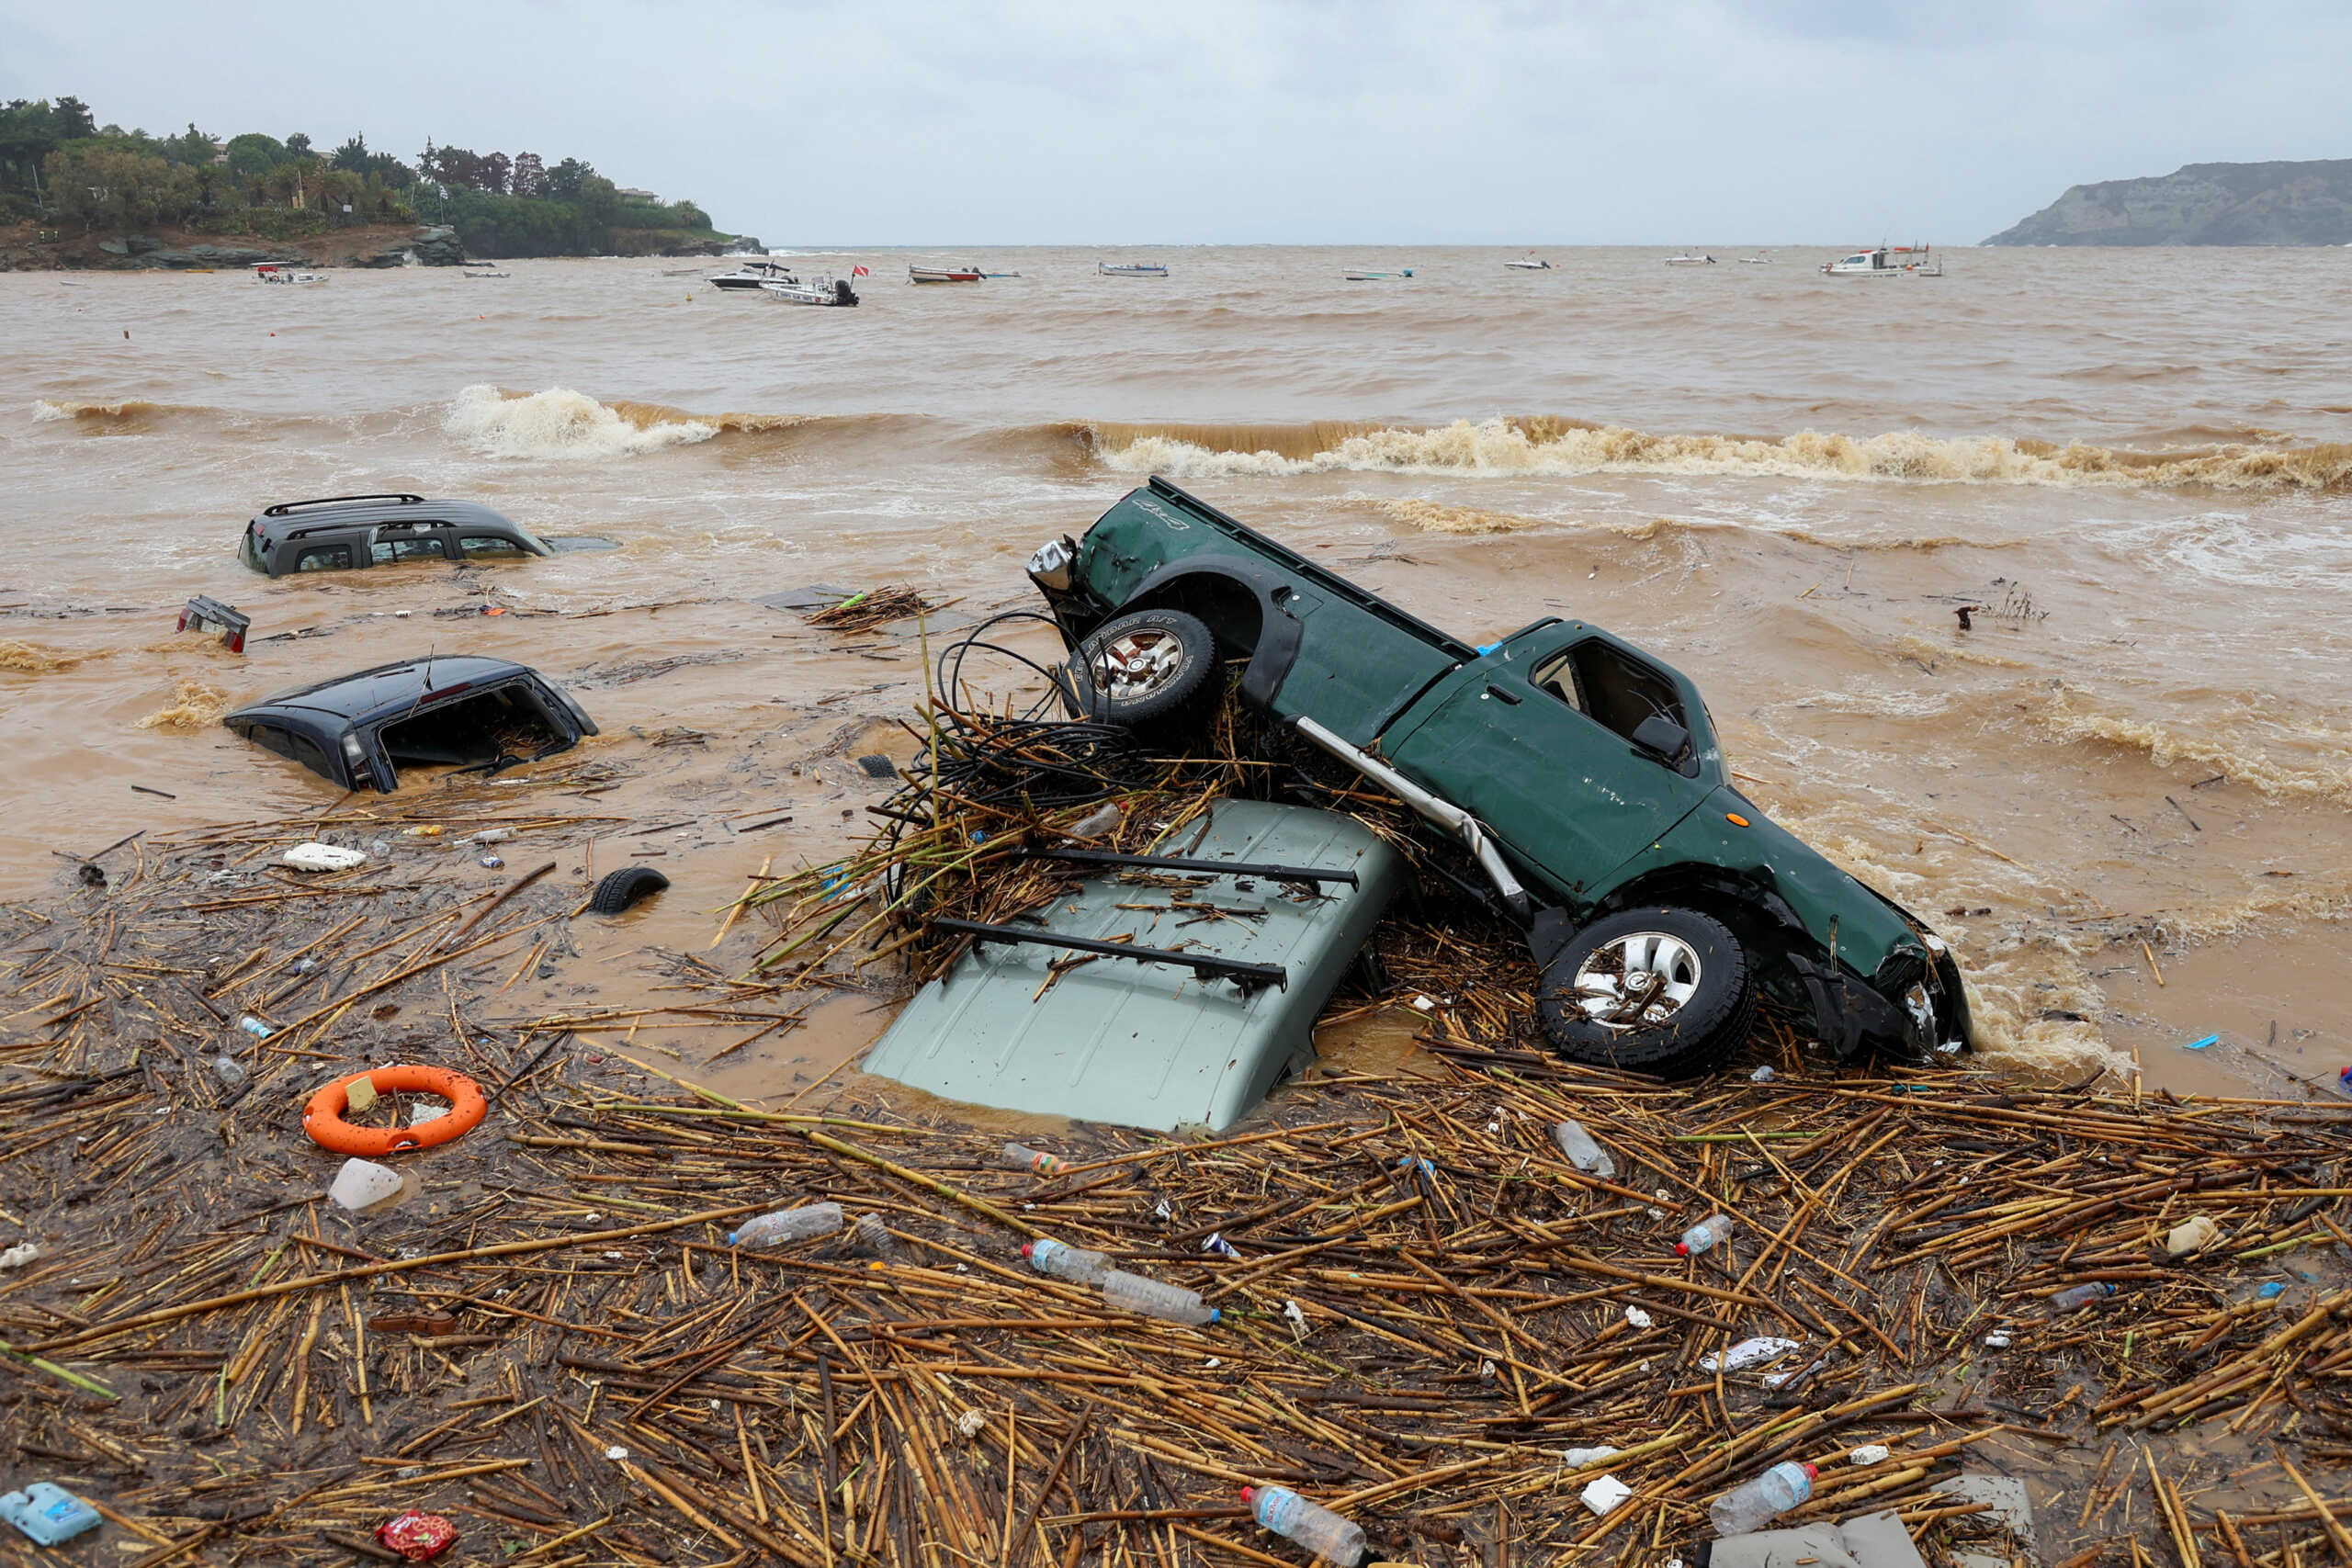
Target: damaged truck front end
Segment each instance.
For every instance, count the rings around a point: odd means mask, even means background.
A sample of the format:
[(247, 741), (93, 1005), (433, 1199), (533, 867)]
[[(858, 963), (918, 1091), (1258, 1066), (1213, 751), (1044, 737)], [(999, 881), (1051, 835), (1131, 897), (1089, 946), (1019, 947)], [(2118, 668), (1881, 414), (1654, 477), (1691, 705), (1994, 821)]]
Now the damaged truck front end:
[(1874, 1050), (1917, 1058), (1966, 1046), (1972, 1032), (1963, 986), (1948, 947), (1922, 923), (1779, 827), (1731, 786), (1704, 701), (1687, 676), (1593, 625), (1548, 617), (1481, 649), (1435, 628), (1157, 478), (1109, 509), (1081, 539), (1049, 543), (1029, 563), (1070, 651), (1061, 677), (1066, 703), (1086, 716), (1180, 736), (1222, 688), (1199, 667), (1242, 660), (1241, 698), (1393, 795), (1470, 855), (1502, 910), (1523, 927), (1543, 977), (1538, 1011), (1553, 1043), (1576, 1058), (1671, 1072), (1706, 1066), (1748, 1031), (1759, 993), (1811, 1015), (1819, 1036), (1841, 1059)]

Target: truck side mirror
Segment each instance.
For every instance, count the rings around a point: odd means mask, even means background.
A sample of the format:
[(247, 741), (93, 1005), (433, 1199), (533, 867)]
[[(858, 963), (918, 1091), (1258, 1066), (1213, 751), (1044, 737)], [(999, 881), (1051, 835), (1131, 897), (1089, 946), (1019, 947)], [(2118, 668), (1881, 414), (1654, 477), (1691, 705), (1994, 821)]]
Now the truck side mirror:
[(1653, 715), (1637, 725), (1630, 738), (1632, 744), (1638, 750), (1670, 766), (1679, 764), (1690, 746), (1690, 734), (1684, 727), (1661, 715)]

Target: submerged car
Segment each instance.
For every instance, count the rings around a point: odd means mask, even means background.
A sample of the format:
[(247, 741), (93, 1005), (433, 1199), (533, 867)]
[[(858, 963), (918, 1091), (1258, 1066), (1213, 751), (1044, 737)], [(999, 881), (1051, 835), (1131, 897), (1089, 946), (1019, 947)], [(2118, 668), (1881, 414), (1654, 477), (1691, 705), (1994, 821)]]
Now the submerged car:
[(228, 714), (222, 722), (232, 731), (351, 790), (393, 792), (402, 765), (442, 765), (492, 772), (570, 750), (598, 728), (578, 704), (558, 685), (527, 666), (486, 656), (440, 656), (381, 666), (281, 693)]
[(1948, 945), (1921, 921), (1771, 821), (1732, 785), (1703, 698), (1689, 677), (1592, 623), (1548, 616), (1481, 648), (1442, 632), (1158, 478), (1109, 508), (1082, 537), (1047, 544), (1028, 563), (1069, 649), (1060, 677), (1066, 704), (1090, 717), (1174, 737), (1204, 716), (1222, 692), (1221, 666), (1245, 660), (1240, 698), (1399, 798), (1465, 851), (1491, 887), (1491, 900), (1524, 929), (1540, 974), (1538, 1017), (1552, 1043), (1578, 1060), (1661, 1072), (1710, 1066), (1748, 1032), (1760, 991), (1809, 1013), (1819, 1036), (1842, 1060), (1876, 1048), (1922, 1057), (1972, 1043), (1968, 1001)]
[(335, 570), (355, 570), (414, 560), (483, 561), (514, 560), (573, 549), (612, 547), (612, 541), (596, 538), (541, 538), (487, 506), (465, 501), (430, 501), (414, 493), (395, 492), (324, 498), (273, 504), (250, 521), (241, 539), (239, 558), (248, 568), (273, 576)]

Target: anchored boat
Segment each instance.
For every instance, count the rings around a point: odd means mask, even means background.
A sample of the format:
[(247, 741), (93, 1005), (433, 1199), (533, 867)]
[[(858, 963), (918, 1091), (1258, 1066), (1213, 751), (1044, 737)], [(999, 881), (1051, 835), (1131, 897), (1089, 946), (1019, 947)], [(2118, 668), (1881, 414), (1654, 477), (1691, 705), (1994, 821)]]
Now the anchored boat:
[(1521, 270), (1553, 270), (1555, 265), (1546, 259), (1541, 259), (1531, 255), (1519, 260), (1508, 261), (1503, 264), (1507, 268)]
[(1827, 276), (1885, 277), (1905, 276), (1942, 276), (1943, 270), (1940, 257), (1933, 254), (1930, 245), (1921, 244), (1896, 247), (1883, 243), (1879, 247), (1852, 254), (1822, 265), (1821, 271)]
[(806, 280), (771, 280), (759, 285), (762, 293), (794, 304), (828, 307), (854, 307), (861, 302), (849, 279), (836, 279), (825, 275), (813, 275)]
[(1168, 267), (1163, 264), (1111, 264), (1098, 261), (1098, 276), (1135, 277), (1166, 277), (1170, 276)]
[(297, 269), (286, 264), (277, 263), (259, 263), (253, 265), (253, 275), (257, 282), (277, 284), (323, 284), (329, 281), (328, 276), (319, 273)]
[(1710, 254), (1685, 252), (1666, 259), (1665, 265), (1677, 266), (1715, 265), (1715, 259)]
[(930, 267), (910, 265), (909, 268), (909, 281), (917, 284), (958, 283), (973, 283), (980, 281), (988, 276), (973, 265)]
[(797, 280), (793, 269), (781, 263), (763, 259), (742, 261), (733, 272), (710, 276), (706, 280), (721, 290), (750, 292), (759, 290), (772, 283), (796, 284)]
[(1367, 281), (1395, 278), (1411, 278), (1415, 274), (1409, 267), (1394, 271), (1351, 269), (1344, 274), (1345, 279), (1349, 281)]

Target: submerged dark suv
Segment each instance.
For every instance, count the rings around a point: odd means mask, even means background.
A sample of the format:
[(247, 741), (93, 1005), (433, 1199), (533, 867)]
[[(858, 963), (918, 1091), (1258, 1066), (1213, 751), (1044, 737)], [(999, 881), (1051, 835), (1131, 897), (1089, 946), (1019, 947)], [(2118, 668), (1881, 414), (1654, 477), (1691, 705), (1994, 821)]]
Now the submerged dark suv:
[(346, 790), (393, 792), (404, 765), (445, 765), (488, 773), (567, 750), (598, 731), (593, 720), (565, 691), (531, 668), (492, 657), (429, 656), (334, 678), (266, 698), (225, 716), (224, 726), (250, 741), (300, 763)]
[(514, 559), (554, 554), (562, 543), (543, 540), (493, 510), (470, 501), (430, 501), (411, 492), (324, 498), (275, 504), (252, 519), (241, 540), (240, 558), (249, 568), (274, 576), (326, 570), (357, 569), (416, 559), (461, 561)]

